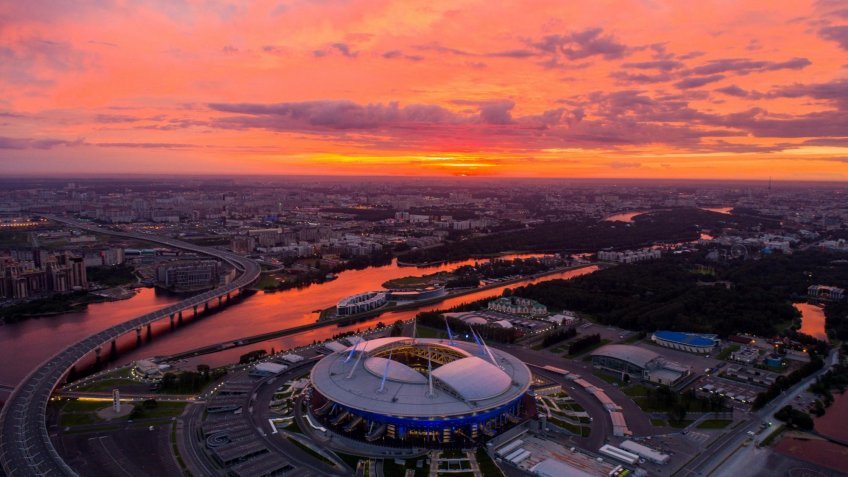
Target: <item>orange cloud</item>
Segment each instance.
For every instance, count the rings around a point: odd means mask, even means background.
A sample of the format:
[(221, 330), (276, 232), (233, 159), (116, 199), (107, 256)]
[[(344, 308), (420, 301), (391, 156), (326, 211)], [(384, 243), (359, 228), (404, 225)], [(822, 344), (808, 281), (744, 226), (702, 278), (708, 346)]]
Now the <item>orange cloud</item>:
[(606, 1), (580, 5), (548, 0), (528, 8), (526, 2), (353, 0), (349, 2), (261, 1), (244, 4), (212, 0), (173, 2), (108, 2), (83, 0), (66, 5), (54, 2), (4, 2), (0, 11), (0, 170), (4, 173), (86, 173), (102, 172), (354, 174), (716, 178), (848, 179), (848, 81), (845, 69), (847, 17), (828, 2), (790, 2), (773, 9), (758, 2), (676, 2)]

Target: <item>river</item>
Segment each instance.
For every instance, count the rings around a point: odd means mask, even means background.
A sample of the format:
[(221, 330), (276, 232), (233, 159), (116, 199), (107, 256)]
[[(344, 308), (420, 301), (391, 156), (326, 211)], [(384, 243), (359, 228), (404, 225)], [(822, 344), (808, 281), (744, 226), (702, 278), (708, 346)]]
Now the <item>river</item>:
[[(605, 221), (616, 221), (628, 223), (632, 223), (635, 217), (651, 212), (662, 210), (669, 210), (667, 209), (653, 209), (649, 210), (637, 210), (618, 213), (608, 216), (603, 219)], [(727, 215), (731, 215), (733, 207), (701, 207), (702, 210), (715, 212)]]
[(637, 211), (632, 211), (619, 213), (608, 216), (603, 221), (616, 221), (628, 223), (632, 223), (634, 218), (639, 215), (641, 215), (650, 212), (650, 210), (641, 210)]
[[(486, 298), (500, 296), (505, 289), (556, 279), (569, 279), (596, 271), (597, 265), (583, 268), (565, 271), (537, 278), (492, 288), (448, 299), (438, 303), (424, 306), (413, 310), (389, 311), (377, 317), (359, 322), (345, 327), (331, 326), (289, 336), (271, 339), (267, 341), (188, 359), (189, 368), (201, 363), (216, 366), (237, 362), (240, 356), (250, 351), (263, 349), (268, 352), (273, 348), (278, 351), (311, 344), (314, 340), (321, 341), (345, 331), (365, 330), (379, 322), (389, 325), (398, 320), (409, 320), (420, 312), (444, 309)], [(197, 346), (216, 343), (234, 338), (258, 334), (282, 327), (263, 329), (250, 329), (249, 333), (234, 334), (224, 338), (198, 344)], [(121, 357), (119, 363), (152, 355), (149, 351), (153, 346), (141, 348)], [(184, 346), (171, 352), (177, 352), (187, 348)], [(314, 321), (314, 314), (309, 317)]]
[[(316, 311), (332, 306), (341, 298), (348, 295), (381, 288), (382, 283), (390, 279), (452, 270), (464, 265), (487, 261), (487, 259), (454, 262), (428, 267), (399, 267), (394, 260), (390, 265), (342, 272), (332, 281), (274, 293), (257, 293), (218, 312), (189, 323), (173, 332), (167, 332), (168, 320), (162, 320), (153, 326), (153, 341), (135, 350), (135, 335), (126, 335), (118, 341), (122, 351), (118, 364), (145, 357), (172, 354), (197, 347), (313, 322), (317, 319)], [(83, 311), (29, 320), (0, 326), (0, 379), (0, 385), (14, 386), (36, 366), (63, 348), (93, 333), (178, 301), (179, 297), (157, 292), (153, 289), (142, 289), (128, 300), (91, 304)], [(341, 331), (370, 326), (379, 321), (388, 322), (414, 315), (414, 311), (387, 314), (350, 328), (328, 327), (270, 341), (266, 346), (278, 349), (310, 343), (314, 340), (323, 340)], [(500, 294), (501, 289), (497, 288), (447, 301), (435, 308)], [(259, 344), (252, 347), (239, 348), (210, 364), (223, 364), (223, 360), (263, 346)], [(538, 256), (538, 253), (501, 256), (505, 259)], [(571, 276), (575, 272), (564, 272), (544, 279)], [(0, 400), (6, 393), (0, 389)]]
[(814, 304), (804, 303), (795, 303), (794, 306), (802, 314), (800, 332), (814, 337), (824, 341), (829, 341), (825, 330), (825, 317), (823, 308)]

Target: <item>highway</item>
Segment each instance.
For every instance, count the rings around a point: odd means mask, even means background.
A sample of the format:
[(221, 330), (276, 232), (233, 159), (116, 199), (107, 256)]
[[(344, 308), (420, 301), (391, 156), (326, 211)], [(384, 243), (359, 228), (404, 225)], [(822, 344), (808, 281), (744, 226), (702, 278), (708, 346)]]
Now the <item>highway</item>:
[[(751, 417), (748, 422), (725, 434), (720, 437), (702, 451), (700, 455), (678, 471), (675, 475), (685, 477), (692, 475), (701, 476), (707, 476), (719, 471), (716, 475), (725, 475), (720, 469), (749, 436), (748, 431), (758, 433), (760, 424), (764, 421), (774, 421), (774, 413), (791, 402), (799, 394), (805, 390), (819, 377), (829, 370), (831, 366), (838, 361), (838, 353), (833, 349), (826, 359), (823, 368), (783, 393), (759, 410), (751, 413)], [(771, 430), (758, 437), (750, 446), (752, 448), (769, 434)]]
[(260, 267), (256, 262), (225, 251), (199, 246), (175, 239), (146, 234), (114, 231), (72, 219), (42, 214), (45, 218), (91, 232), (153, 242), (214, 257), (227, 262), (243, 273), (228, 284), (192, 297), (151, 313), (146, 314), (96, 333), (60, 351), (29, 373), (15, 389), (0, 414), (0, 464), (8, 477), (31, 476), (77, 476), (74, 470), (64, 462), (54, 448), (46, 426), (46, 408), (52, 392), (60, 383), (66, 372), (83, 357), (124, 334), (184, 310), (203, 305), (211, 300), (239, 292), (253, 283), (260, 276)]

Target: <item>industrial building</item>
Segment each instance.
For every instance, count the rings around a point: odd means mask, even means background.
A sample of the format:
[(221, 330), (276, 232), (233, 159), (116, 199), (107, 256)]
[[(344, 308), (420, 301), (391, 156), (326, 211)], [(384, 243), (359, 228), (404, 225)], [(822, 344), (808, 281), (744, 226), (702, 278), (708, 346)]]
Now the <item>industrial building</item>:
[(626, 440), (620, 444), (619, 448), (631, 453), (635, 454), (653, 463), (661, 465), (666, 464), (671, 457), (667, 454), (659, 452), (649, 447), (630, 440)]
[(691, 370), (677, 363), (667, 361), (655, 352), (635, 346), (614, 344), (601, 347), (591, 353), (592, 363), (595, 368), (618, 374), (626, 374), (650, 382), (672, 386), (676, 384), (691, 373)]
[(652, 335), (651, 340), (657, 344), (665, 347), (697, 354), (707, 354), (713, 352), (720, 342), (716, 334), (698, 334), (674, 331), (657, 331)]
[(808, 288), (807, 295), (812, 299), (820, 301), (831, 302), (840, 301), (845, 298), (845, 291), (844, 289), (832, 286), (820, 285), (813, 285)]
[(366, 341), (325, 357), (313, 367), (310, 377), (311, 387), (310, 414), (328, 428), (347, 437), (377, 444), (440, 447), (479, 445), (483, 441), (520, 422), (527, 410), (532, 408), (533, 398), (527, 394), (531, 381), (531, 374), (524, 362), (502, 351), (489, 348), (478, 338), (479, 344), (460, 341), (391, 337)]

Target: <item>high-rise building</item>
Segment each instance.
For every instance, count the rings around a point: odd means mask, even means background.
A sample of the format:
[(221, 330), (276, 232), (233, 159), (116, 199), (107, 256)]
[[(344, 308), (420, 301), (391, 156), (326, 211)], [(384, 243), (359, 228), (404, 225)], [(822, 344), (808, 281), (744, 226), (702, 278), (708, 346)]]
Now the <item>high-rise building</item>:
[(9, 299), (24, 299), (42, 295), (88, 289), (88, 285), (84, 259), (68, 252), (52, 253), (42, 249), (34, 249), (32, 253), (33, 261), (19, 260), (11, 256), (0, 257), (0, 298)]
[(157, 285), (170, 290), (180, 292), (194, 291), (213, 288), (228, 281), (231, 277), (224, 269), (220, 263), (214, 260), (183, 260), (165, 263), (156, 268)]

